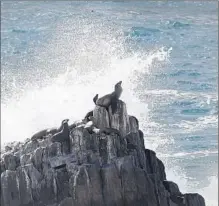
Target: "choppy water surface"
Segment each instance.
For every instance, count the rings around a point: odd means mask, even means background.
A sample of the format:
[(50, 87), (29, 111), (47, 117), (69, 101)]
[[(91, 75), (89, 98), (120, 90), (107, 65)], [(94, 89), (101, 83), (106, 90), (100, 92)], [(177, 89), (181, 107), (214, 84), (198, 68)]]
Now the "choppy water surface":
[(166, 165), (168, 178), (178, 183), (183, 192), (200, 192), (206, 198), (208, 206), (217, 206), (217, 175), (218, 153), (217, 146), (218, 100), (217, 91), (218, 45), (217, 34), (218, 30), (217, 7), (217, 2), (126, 2), (40, 2), (1, 2), (1, 21), (1, 95), (1, 107), (2, 111), (1, 132), (2, 142), (22, 140), (31, 136), (33, 132), (43, 128), (58, 125), (62, 119), (68, 117), (73, 121), (83, 117), (86, 112), (93, 107), (92, 97), (97, 93), (101, 95), (111, 91), (115, 82), (122, 80), (124, 89), (122, 99), (127, 103), (128, 111), (139, 119), (141, 127), (145, 134), (145, 141), (146, 147), (154, 149)]

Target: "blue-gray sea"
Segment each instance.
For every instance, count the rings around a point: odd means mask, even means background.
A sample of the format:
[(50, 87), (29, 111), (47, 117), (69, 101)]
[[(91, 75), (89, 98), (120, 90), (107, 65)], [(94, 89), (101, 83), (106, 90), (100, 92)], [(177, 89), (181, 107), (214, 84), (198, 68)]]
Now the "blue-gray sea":
[(98, 2), (38, 1), (8, 2), (1, 2), (1, 109), (2, 113), (1, 124), (1, 137), (3, 143), (10, 141), (20, 141), (30, 137), (35, 132), (44, 128), (59, 125), (63, 118), (68, 118), (72, 121), (83, 118), (87, 111), (94, 107), (92, 99), (96, 93), (102, 95), (112, 91), (114, 84), (121, 79), (124, 90), (121, 99), (126, 102), (129, 114), (135, 115), (139, 119), (141, 128), (144, 132), (146, 147), (155, 150), (165, 164), (168, 179), (177, 182), (183, 192), (199, 192), (205, 197), (207, 206), (217, 206), (218, 193), (217, 188), (218, 176), (218, 147), (217, 134), (218, 112), (217, 80), (218, 74), (218, 2), (134, 2)]

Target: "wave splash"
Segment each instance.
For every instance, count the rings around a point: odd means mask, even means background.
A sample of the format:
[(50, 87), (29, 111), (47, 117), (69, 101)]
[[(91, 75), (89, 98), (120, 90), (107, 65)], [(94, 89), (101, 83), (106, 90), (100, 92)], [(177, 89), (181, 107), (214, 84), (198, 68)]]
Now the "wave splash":
[[(113, 85), (122, 79), (124, 91), (121, 98), (127, 103), (129, 114), (133, 114), (138, 118), (142, 128), (147, 135), (148, 131), (147, 126), (154, 123), (150, 121), (149, 110), (146, 103), (141, 101), (139, 97), (147, 89), (143, 86), (144, 90), (137, 89), (144, 84), (140, 80), (142, 76), (149, 76), (156, 68), (168, 63), (172, 48), (166, 48), (162, 47), (151, 51), (143, 51), (130, 50), (122, 31), (114, 26), (99, 22), (94, 23), (90, 20), (84, 20), (76, 19), (74, 20), (67, 20), (59, 25), (48, 43), (37, 49), (35, 56), (26, 67), (31, 69), (24, 73), (23, 82), (15, 78), (10, 86), (11, 90), (10, 92), (14, 94), (11, 98), (6, 98), (1, 102), (2, 112), (1, 130), (2, 142), (17, 141), (21, 141), (30, 137), (35, 132), (41, 129), (54, 126), (60, 124), (61, 120), (68, 117), (72, 121), (80, 119), (90, 110), (94, 107), (92, 99), (97, 92), (100, 96), (112, 91)], [(154, 149), (154, 145), (149, 142), (145, 139), (147, 147)], [(175, 181), (181, 185), (181, 180), (175, 176)], [(171, 169), (166, 172), (171, 175)], [(186, 191), (186, 182), (183, 182)], [(202, 195), (206, 197), (206, 193)]]

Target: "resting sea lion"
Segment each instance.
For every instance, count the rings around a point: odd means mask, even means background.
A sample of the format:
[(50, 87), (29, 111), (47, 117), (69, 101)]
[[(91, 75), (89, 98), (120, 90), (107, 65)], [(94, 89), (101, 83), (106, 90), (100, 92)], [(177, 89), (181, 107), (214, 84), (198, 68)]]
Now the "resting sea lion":
[(117, 104), (116, 103), (117, 101), (120, 97), (122, 93), (122, 91), (123, 91), (121, 86), (122, 82), (121, 80), (120, 82), (119, 82), (115, 85), (114, 90), (113, 92), (102, 97), (98, 99), (98, 93), (93, 99), (94, 103), (99, 106), (104, 107), (108, 110), (108, 109), (111, 104), (112, 109), (112, 113), (114, 114), (117, 108)]
[(67, 140), (68, 140), (70, 131), (69, 129), (68, 122), (69, 120), (68, 119), (63, 122), (63, 126), (61, 131), (53, 135), (51, 139), (52, 142), (63, 142)]
[(94, 124), (93, 119), (95, 118), (91, 117), (91, 120), (88, 122), (87, 123), (84, 127), (86, 129), (87, 129), (89, 133), (94, 133), (98, 134), (102, 133), (109, 134), (114, 133), (120, 136), (121, 136), (121, 134), (119, 130), (112, 128), (105, 127), (101, 129), (98, 129)]
[(93, 110), (89, 112), (88, 112), (84, 118), (84, 121), (88, 122), (88, 121), (92, 120), (89, 118), (93, 117)]
[(31, 138), (32, 142), (34, 140), (40, 139), (44, 139), (42, 138), (50, 134), (54, 135), (56, 133), (60, 132), (63, 128), (63, 126), (64, 122), (68, 121), (68, 119), (64, 119), (66, 120), (63, 120), (59, 128), (51, 128), (42, 130), (33, 135)]
[(112, 128), (108, 128), (107, 127), (100, 129), (100, 131), (98, 132), (108, 134), (114, 133), (120, 136), (122, 136), (119, 130)]

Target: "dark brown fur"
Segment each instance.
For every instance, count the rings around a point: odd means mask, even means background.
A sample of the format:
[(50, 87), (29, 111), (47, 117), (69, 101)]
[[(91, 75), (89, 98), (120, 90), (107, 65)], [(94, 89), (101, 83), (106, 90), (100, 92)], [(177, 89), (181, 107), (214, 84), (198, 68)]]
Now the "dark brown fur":
[(111, 104), (112, 109), (112, 113), (114, 114), (117, 108), (117, 102), (120, 97), (122, 93), (122, 86), (121, 88), (122, 81), (121, 81), (117, 83), (114, 88), (114, 92), (113, 92), (102, 97), (98, 99), (98, 93), (93, 99), (94, 103), (99, 106), (104, 107), (108, 110), (108, 109)]

